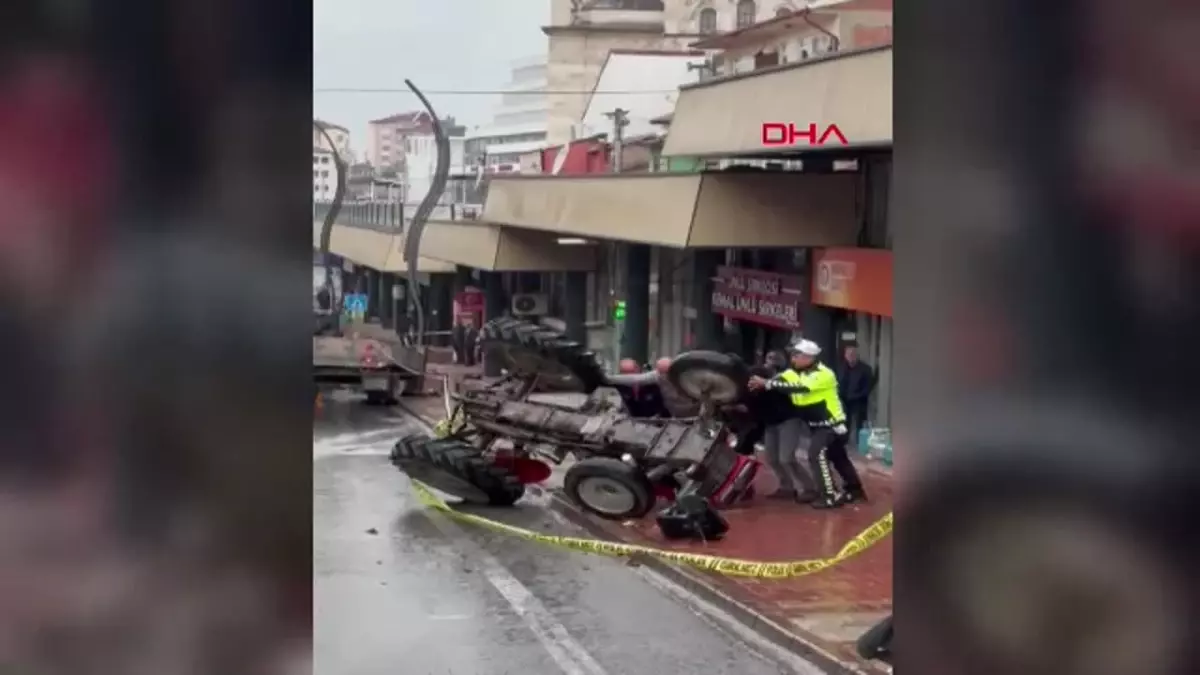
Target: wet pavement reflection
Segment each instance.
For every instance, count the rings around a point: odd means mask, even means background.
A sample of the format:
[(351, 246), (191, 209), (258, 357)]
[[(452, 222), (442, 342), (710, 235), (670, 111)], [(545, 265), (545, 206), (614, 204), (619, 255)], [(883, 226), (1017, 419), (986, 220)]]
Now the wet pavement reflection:
[[(331, 397), (318, 412), (314, 427), (314, 517), (315, 674), (320, 675), (499, 675), (505, 674), (630, 675), (676, 673), (759, 675), (821, 672), (804, 664), (777, 662), (650, 584), (644, 572), (618, 561), (561, 551), (464, 525), (423, 509), (412, 494), (407, 480), (387, 462), (387, 452), (398, 437), (423, 428), (399, 409), (369, 407), (346, 397)], [(488, 510), (488, 515), (532, 529), (562, 532), (570, 529), (541, 506), (536, 495), (512, 509)]]

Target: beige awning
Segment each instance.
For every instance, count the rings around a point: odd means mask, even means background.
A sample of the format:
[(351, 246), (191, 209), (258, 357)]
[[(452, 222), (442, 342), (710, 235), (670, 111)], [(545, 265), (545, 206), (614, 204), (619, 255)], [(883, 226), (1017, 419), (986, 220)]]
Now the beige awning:
[[(352, 262), (381, 272), (404, 273), (408, 270), (403, 253), (403, 236), (365, 228), (339, 225), (334, 225), (330, 242), (330, 252)], [(431, 273), (454, 272), (456, 266), (452, 263), (423, 256), (418, 259), (418, 273)], [(313, 248), (320, 247), (321, 221), (313, 221)]]
[[(835, 124), (851, 147), (891, 146), (893, 133), (892, 49), (891, 45), (854, 52), (848, 52), (704, 82), (681, 89), (663, 150), (665, 156), (707, 156), (769, 154), (805, 148), (763, 147), (762, 125), (769, 122), (792, 124), (804, 130), (813, 123), (822, 131)], [(824, 149), (834, 149), (834, 140), (825, 144)]]
[(481, 221), (430, 221), (423, 232), (421, 246), (421, 256), (489, 271), (518, 271), (541, 272), (564, 271), (590, 271), (596, 268), (596, 247), (591, 245), (565, 244), (559, 243), (559, 237), (551, 233), (504, 227)]
[(858, 226), (855, 214), (857, 175), (848, 173), (817, 174), (757, 172), (751, 173), (726, 172), (677, 174), (669, 173), (568, 176), (515, 176), (491, 179), (482, 218), (506, 226), (541, 230), (564, 236), (637, 242), (678, 248), (695, 247), (782, 247), (855, 245)]

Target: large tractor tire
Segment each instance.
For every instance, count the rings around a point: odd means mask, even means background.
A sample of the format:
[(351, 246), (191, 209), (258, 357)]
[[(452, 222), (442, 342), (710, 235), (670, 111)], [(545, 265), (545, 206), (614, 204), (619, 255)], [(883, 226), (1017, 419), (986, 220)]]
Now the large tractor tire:
[(742, 359), (735, 355), (708, 351), (691, 351), (680, 355), (672, 361), (668, 374), (669, 381), (691, 399), (721, 405), (728, 405), (743, 400), (746, 395), (750, 374), (749, 368)]
[(656, 502), (655, 490), (642, 470), (618, 459), (607, 457), (591, 457), (577, 462), (567, 472), (564, 479), (564, 493), (576, 504), (585, 510), (602, 518), (621, 521), (642, 518), (652, 510)]
[(525, 488), (514, 472), (496, 464), (483, 455), (483, 451), (468, 443), (453, 439), (435, 439), (419, 434), (405, 437), (396, 443), (390, 455), (392, 463), (410, 478), (471, 503), (494, 506), (511, 506), (524, 495)]
[(534, 391), (591, 393), (604, 384), (605, 378), (604, 370), (595, 353), (561, 333), (545, 326), (508, 317), (502, 317), (487, 322), (480, 331), (480, 341), (486, 351), (485, 358), (497, 358), (505, 370), (519, 377), (537, 379)]

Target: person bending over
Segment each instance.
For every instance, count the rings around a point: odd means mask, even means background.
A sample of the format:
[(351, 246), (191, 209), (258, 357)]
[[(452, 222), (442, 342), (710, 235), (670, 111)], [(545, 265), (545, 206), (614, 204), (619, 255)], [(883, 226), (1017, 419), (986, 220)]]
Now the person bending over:
[[(808, 452), (809, 461), (820, 492), (819, 497), (812, 503), (815, 508), (836, 508), (851, 502), (866, 500), (866, 495), (861, 480), (847, 453), (848, 431), (845, 414), (838, 393), (837, 379), (832, 370), (817, 360), (821, 350), (818, 344), (809, 340), (800, 340), (790, 350), (790, 367), (775, 378), (752, 377), (749, 383), (751, 390), (785, 392), (789, 394), (798, 418), (806, 422), (812, 431)], [(831, 466), (841, 475), (843, 491), (838, 490), (831, 471)]]

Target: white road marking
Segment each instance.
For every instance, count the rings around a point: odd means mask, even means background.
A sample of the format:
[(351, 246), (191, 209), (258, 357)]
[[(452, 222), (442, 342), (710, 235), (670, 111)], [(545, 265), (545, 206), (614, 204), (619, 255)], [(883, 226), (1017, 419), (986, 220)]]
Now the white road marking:
[(510, 605), (515, 613), (522, 618), (527, 626), (565, 675), (608, 675), (603, 667), (570, 635), (565, 626), (554, 617), (528, 588), (516, 578), (496, 559), (473, 542), (461, 528), (442, 514), (434, 512), (426, 512), (427, 517), (449, 540), (451, 545), (462, 550), (469, 556), (481, 564), (482, 575)]
[[(716, 630), (748, 646), (752, 654), (767, 664), (787, 666), (795, 675), (828, 675), (825, 670), (763, 637), (719, 607), (652, 569), (644, 566), (638, 566), (635, 571), (644, 581), (664, 594), (675, 599), (693, 614)], [(853, 671), (866, 674), (862, 669)]]
[(390, 428), (351, 433), (345, 433), (323, 438), (314, 437), (313, 447), (314, 453), (314, 460), (335, 455), (352, 455), (387, 456), (397, 441), (402, 437), (411, 433), (411, 429), (397, 428)]
[(451, 614), (449, 615), (429, 615), (427, 618), (432, 621), (449, 621), (472, 620), (476, 618), (476, 616), (472, 614)]

